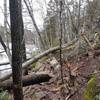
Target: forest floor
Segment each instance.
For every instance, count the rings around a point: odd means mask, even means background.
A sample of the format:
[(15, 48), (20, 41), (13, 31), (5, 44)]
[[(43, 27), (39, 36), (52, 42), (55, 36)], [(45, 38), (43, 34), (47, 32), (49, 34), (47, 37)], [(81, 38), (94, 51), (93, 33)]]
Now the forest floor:
[[(84, 91), (90, 78), (91, 74), (95, 73), (96, 72), (100, 71), (100, 56), (96, 57), (98, 56), (93, 57), (89, 56), (84, 56), (77, 58), (63, 64), (63, 72), (64, 80), (64, 84), (61, 84), (61, 82), (60, 73), (61, 73), (59, 69), (58, 69), (55, 70), (51, 68), (51, 65), (47, 62), (45, 62), (39, 70), (40, 72), (43, 71), (47, 72), (53, 75), (55, 77), (48, 82), (35, 85), (32, 85), (24, 88), (24, 100), (84, 100), (83, 97)], [(70, 80), (69, 78), (68, 69), (70, 68), (72, 78)]]
[[(100, 56), (95, 56), (95, 57), (88, 55), (90, 56), (86, 55), (85, 56), (81, 56), (76, 58), (74, 58), (70, 61), (69, 62), (67, 61), (63, 63), (63, 72), (64, 84), (61, 84), (61, 82), (60, 73), (61, 73), (59, 68), (54, 70), (48, 61), (46, 61), (41, 65), (42, 67), (37, 71), (40, 72), (48, 72), (48, 73), (53, 75), (53, 78), (48, 82), (43, 83), (29, 86), (25, 87), (24, 88), (24, 100), (85, 100), (83, 98), (84, 91), (86, 88), (88, 82), (92, 74), (96, 72), (100, 71)], [(71, 77), (68, 73), (71, 72)], [(70, 76), (70, 78), (68, 77)], [(69, 69), (71, 70), (68, 70)]]

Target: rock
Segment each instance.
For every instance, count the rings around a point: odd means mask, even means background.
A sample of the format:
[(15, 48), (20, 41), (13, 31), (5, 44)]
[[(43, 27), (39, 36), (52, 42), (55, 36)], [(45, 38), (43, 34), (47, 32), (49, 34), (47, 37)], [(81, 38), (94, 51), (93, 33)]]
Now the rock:
[(60, 64), (59, 63), (56, 59), (56, 58), (53, 57), (51, 61), (50, 62), (51, 66), (55, 69), (59, 69), (60, 68)]

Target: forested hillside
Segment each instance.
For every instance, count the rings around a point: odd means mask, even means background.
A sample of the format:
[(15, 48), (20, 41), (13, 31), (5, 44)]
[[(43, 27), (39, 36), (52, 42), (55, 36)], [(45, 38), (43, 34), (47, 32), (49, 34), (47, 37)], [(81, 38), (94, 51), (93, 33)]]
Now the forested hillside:
[[(3, 51), (0, 47), (0, 59), (2, 59), (0, 66), (1, 66), (0, 70), (0, 74), (2, 74), (0, 78), (0, 100), (100, 100), (100, 0), (2, 0), (3, 5), (0, 6), (2, 16), (4, 20), (1, 20), (0, 23), (4, 23), (0, 27), (0, 42), (3, 48)], [(30, 49), (33, 44), (34, 47), (32, 52), (26, 52), (32, 49)], [(4, 59), (8, 59), (8, 62), (4, 61)], [(4, 53), (7, 55), (3, 58)], [(26, 56), (30, 53), (30, 57)]]

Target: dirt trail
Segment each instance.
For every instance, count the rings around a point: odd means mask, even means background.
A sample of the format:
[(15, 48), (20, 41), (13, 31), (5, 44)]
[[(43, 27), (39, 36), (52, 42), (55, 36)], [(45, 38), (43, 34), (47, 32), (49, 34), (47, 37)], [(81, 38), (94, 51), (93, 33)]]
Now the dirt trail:
[(75, 74), (74, 79), (75, 77), (74, 82), (74, 86), (70, 87), (70, 90), (68, 87), (68, 74), (67, 65), (65, 65), (63, 66), (64, 70), (64, 78), (65, 82), (62, 86), (61, 83), (61, 81), (59, 76), (60, 74), (60, 70), (57, 70), (55, 71), (50, 69), (50, 65), (47, 63), (45, 63), (45, 67), (44, 65), (42, 69), (39, 70), (47, 71), (51, 73), (55, 76), (50, 82), (46, 83), (39, 84), (37, 85), (29, 86), (24, 88), (24, 100), (83, 100), (83, 93), (86, 87), (88, 81), (90, 77), (89, 76), (93, 73), (99, 71), (100, 71), (100, 57), (91, 58), (91, 57), (86, 56), (84, 57), (79, 58), (81, 59), (75, 60), (74, 60), (69, 63), (71, 68), (72, 73), (74, 73)]

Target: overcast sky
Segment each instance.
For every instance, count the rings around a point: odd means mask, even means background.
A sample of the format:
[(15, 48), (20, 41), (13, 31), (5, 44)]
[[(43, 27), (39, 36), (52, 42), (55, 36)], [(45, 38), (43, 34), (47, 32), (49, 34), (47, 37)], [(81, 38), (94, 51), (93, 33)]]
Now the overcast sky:
[[(49, 0), (32, 0), (33, 3), (32, 6), (33, 4), (32, 8), (33, 6), (34, 15), (36, 22), (40, 28), (43, 24), (43, 18), (45, 17), (46, 13), (46, 7), (45, 2), (47, 4)], [(3, 25), (4, 23), (4, 18), (1, 8), (3, 9), (4, 1), (5, 0), (0, 0), (0, 25)], [(26, 17), (25, 16), (24, 21), (28, 22), (26, 21), (30, 21), (32, 20), (28, 17)], [(10, 0), (8, 0), (6, 1), (8, 2)], [(30, 27), (30, 26), (31, 25), (27, 26)], [(8, 3), (8, 4), (9, 4), (10, 3)], [(28, 14), (27, 13), (27, 15), (28, 15)], [(9, 20), (9, 17), (8, 18)]]

